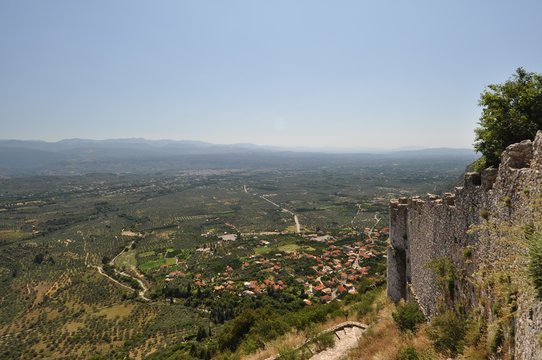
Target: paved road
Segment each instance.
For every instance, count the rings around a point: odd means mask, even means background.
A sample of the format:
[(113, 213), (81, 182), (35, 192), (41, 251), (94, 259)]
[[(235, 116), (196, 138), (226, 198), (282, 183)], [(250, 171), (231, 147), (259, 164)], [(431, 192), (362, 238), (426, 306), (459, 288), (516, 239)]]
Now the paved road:
[(260, 198), (261, 198), (275, 206), (279, 208), (283, 211), (288, 213), (293, 216), (294, 221), (296, 226), (296, 233), (298, 233), (298, 235), (301, 231), (301, 225), (300, 223), (297, 215), (291, 211), (287, 209), (282, 207), (278, 204), (272, 201), (265, 197), (265, 195), (261, 195)]
[(266, 198), (265, 195), (261, 195), (260, 198), (261, 198), (275, 206), (279, 208), (281, 208), (281, 206)]
[(294, 215), (294, 220), (296, 224), (296, 233), (298, 233), (298, 235), (301, 231), (301, 226), (297, 215)]

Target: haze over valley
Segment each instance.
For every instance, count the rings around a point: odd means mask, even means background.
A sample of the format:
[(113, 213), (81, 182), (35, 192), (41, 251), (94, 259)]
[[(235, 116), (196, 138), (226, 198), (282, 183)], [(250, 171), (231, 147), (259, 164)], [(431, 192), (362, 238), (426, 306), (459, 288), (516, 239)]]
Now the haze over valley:
[(184, 1), (101, 0), (77, 1), (0, 0), (0, 359), (139, 360), (529, 360), (542, 359), (542, 51), (540, 44), (542, 4), (539, 0), (417, 1), (232, 0)]

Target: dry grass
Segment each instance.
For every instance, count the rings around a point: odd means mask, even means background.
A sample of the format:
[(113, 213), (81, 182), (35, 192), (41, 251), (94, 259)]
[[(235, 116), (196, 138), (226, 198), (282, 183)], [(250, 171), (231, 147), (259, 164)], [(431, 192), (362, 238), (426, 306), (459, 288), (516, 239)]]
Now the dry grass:
[(171, 235), (175, 234), (174, 233), (167, 230), (163, 230), (159, 231), (155, 231), (154, 230), (153, 235), (160, 239), (169, 239)]
[(134, 310), (135, 306), (131, 304), (117, 304), (119, 305), (115, 305), (101, 309), (95, 314), (99, 316), (104, 316), (108, 319), (123, 318), (129, 316), (132, 312)]
[(69, 333), (74, 333), (81, 328), (85, 327), (84, 326), (84, 323), (75, 321), (70, 321), (64, 325), (64, 329)]
[(363, 336), (358, 345), (358, 347), (349, 354), (349, 359), (366, 359), (383, 360), (394, 359), (402, 343), (402, 339), (396, 326), (391, 316), (393, 310), (393, 306), (386, 306), (379, 314), (379, 319)]
[(29, 232), (25, 232), (20, 230), (0, 230), (0, 240), (2, 241), (17, 240), (26, 237), (28, 237), (33, 233)]
[(157, 351), (159, 346), (163, 344), (164, 340), (163, 336), (158, 332), (155, 337), (147, 338), (144, 343), (136, 348), (135, 348), (130, 351), (130, 359), (141, 360), (139, 359), (144, 359), (149, 356), (153, 353)]
[(46, 320), (49, 321), (55, 320), (60, 315), (60, 311), (57, 309), (46, 308), (44, 311), (46, 315)]
[[(374, 311), (357, 320), (370, 325), (370, 327), (361, 338), (356, 349), (352, 350), (348, 355), (347, 359), (366, 360), (391, 360), (396, 359), (399, 350), (408, 346), (415, 348), (423, 360), (441, 360), (446, 359), (435, 353), (430, 340), (426, 336), (427, 324), (421, 325), (415, 335), (407, 335), (401, 334), (391, 315), (395, 310), (395, 305), (388, 300), (384, 291), (375, 298), (373, 306)], [(241, 359), (252, 360), (264, 360), (279, 353), (282, 349), (291, 349), (300, 345), (308, 338), (304, 332), (291, 332), (267, 344), (266, 348), (254, 354), (241, 356)], [(317, 333), (345, 321), (345, 317), (337, 317), (318, 325), (311, 333)]]
[[(301, 331), (292, 331), (266, 344), (266, 348), (253, 354), (241, 356), (241, 359), (252, 360), (264, 360), (277, 354), (282, 350), (295, 348), (301, 345), (312, 335), (323, 331), (343, 322), (347, 321), (347, 318), (341, 316), (329, 319), (323, 323), (317, 325), (308, 333)], [(349, 321), (354, 319), (348, 318)], [(379, 298), (376, 303), (381, 299)]]
[(241, 359), (248, 360), (264, 360), (279, 353), (283, 349), (289, 349), (294, 348), (302, 344), (306, 339), (306, 335), (302, 332), (290, 332), (266, 344), (266, 348), (257, 352), (253, 354), (242, 356)]
[[(339, 316), (341, 317), (336, 317), (328, 320), (320, 324), (318, 324), (315, 328), (316, 332), (320, 332), (339, 324), (344, 322), (348, 320), (345, 318), (346, 317)], [(354, 319), (348, 318), (349, 321)]]
[(266, 348), (253, 354), (241, 356), (241, 359), (248, 360), (263, 360), (280, 353), (280, 350), (296, 348), (302, 344), (313, 334), (321, 332), (347, 320), (343, 317), (338, 317), (336, 318), (330, 319), (323, 323), (318, 325), (308, 334), (302, 331), (292, 331), (266, 344)]
[(423, 325), (425, 326), (420, 327), (416, 336), (412, 338), (411, 342), (411, 346), (415, 347), (416, 349), (421, 351), (425, 349), (429, 349), (432, 348), (432, 344), (428, 337), (426, 335), (426, 329), (428, 325)]
[(33, 303), (32, 307), (38, 307), (43, 301), (47, 292), (50, 289), (51, 285), (47, 283), (40, 283), (40, 284), (34, 287), (35, 297), (34, 303)]
[(445, 359), (434, 352), (430, 340), (427, 338), (425, 329), (428, 325), (421, 325), (415, 335), (405, 335), (401, 334), (392, 317), (392, 314), (395, 309), (395, 305), (391, 303), (386, 299), (385, 294), (380, 296), (375, 303), (380, 308), (374, 322), (368, 331), (364, 334), (357, 347), (349, 355), (348, 359), (367, 360), (389, 360), (396, 359), (398, 351), (402, 348), (409, 346), (414, 347), (422, 357), (422, 359)]

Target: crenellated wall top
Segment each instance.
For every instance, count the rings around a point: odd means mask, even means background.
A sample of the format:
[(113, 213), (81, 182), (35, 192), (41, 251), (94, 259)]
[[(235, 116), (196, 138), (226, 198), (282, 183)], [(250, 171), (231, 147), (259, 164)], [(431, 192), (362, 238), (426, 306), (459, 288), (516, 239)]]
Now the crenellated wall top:
[(390, 200), (390, 208), (409, 207), (417, 207), (426, 203), (431, 203), (438, 205), (455, 206), (456, 198), (470, 194), (480, 195), (493, 189), (496, 183), (504, 183), (509, 178), (511, 173), (523, 169), (530, 169), (538, 171), (542, 171), (542, 131), (539, 130), (534, 141), (527, 140), (508, 146), (501, 156), (501, 163), (499, 168), (488, 168), (481, 172), (468, 172), (464, 174), (463, 186), (455, 187), (454, 192), (446, 193), (442, 196), (428, 193), (423, 199), (418, 196), (410, 198), (402, 198)]

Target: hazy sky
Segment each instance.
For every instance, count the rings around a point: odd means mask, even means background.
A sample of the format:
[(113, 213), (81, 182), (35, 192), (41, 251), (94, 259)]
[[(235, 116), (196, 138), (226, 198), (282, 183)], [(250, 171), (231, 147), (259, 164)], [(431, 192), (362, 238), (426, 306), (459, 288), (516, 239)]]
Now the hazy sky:
[(202, 140), (218, 143), (250, 142), (260, 144), (295, 146), (366, 147), (439, 146), (470, 147), (480, 112), (477, 102), (484, 85), (507, 80), (519, 65), (530, 71), (542, 72), (542, 1), (456, 0), (399, 1), (233, 0), (150, 1), (0, 0), (0, 138), (55, 140), (74, 137), (95, 139), (135, 137)]

